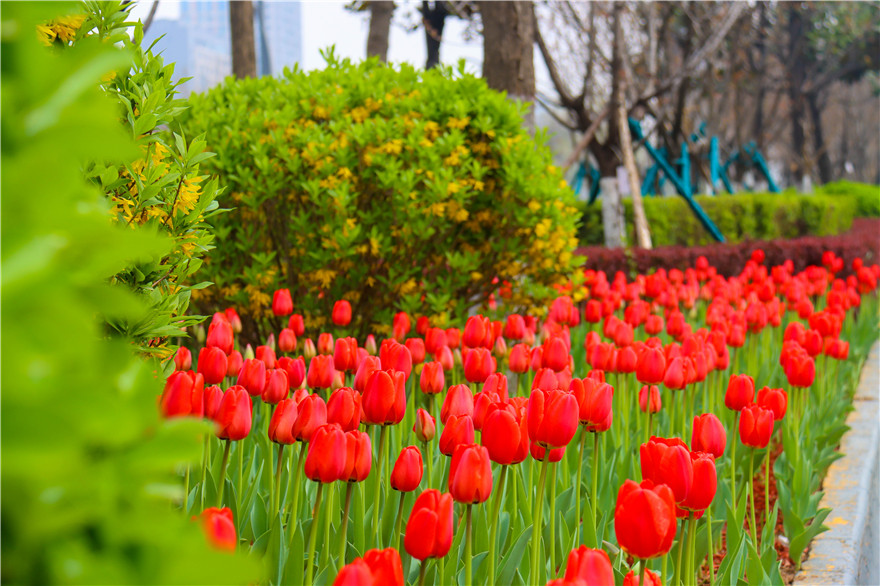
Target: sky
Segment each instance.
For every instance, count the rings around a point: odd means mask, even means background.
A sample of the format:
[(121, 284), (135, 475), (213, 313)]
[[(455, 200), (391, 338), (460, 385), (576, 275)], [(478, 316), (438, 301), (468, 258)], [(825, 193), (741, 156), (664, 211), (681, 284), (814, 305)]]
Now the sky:
[[(366, 57), (366, 42), (369, 24), (367, 13), (354, 13), (343, 8), (347, 2), (332, 0), (302, 2), (303, 32), (303, 62), (300, 66), (306, 70), (321, 68), (324, 64), (319, 50), (334, 45), (339, 56), (359, 60)], [(446, 64), (455, 64), (460, 59), (465, 59), (468, 71), (479, 75), (482, 65), (482, 41), (478, 38), (469, 42), (463, 39), (465, 23), (458, 18), (448, 18), (445, 25), (441, 53), (441, 61)], [(389, 44), (389, 60), (393, 62), (407, 62), (423, 68), (426, 60), (425, 37), (422, 29), (410, 33), (406, 32), (396, 18), (392, 26)], [(160, 0), (156, 18), (176, 19), (180, 16), (180, 1)], [(131, 11), (135, 18), (146, 19), (152, 4), (152, 0), (139, 0)]]

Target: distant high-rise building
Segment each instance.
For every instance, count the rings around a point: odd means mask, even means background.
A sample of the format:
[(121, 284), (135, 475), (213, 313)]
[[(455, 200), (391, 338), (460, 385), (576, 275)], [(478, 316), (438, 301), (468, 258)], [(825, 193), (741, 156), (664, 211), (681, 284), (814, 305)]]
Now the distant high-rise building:
[[(175, 78), (188, 77), (193, 78), (181, 87), (182, 93), (202, 92), (216, 85), (232, 72), (231, 57), (231, 39), (229, 19), (229, 3), (225, 1), (185, 1), (180, 4), (180, 20), (155, 20), (145, 36), (144, 42), (147, 46), (160, 36), (165, 35), (155, 46), (154, 51), (161, 52), (166, 62), (176, 62)], [(256, 47), (257, 69), (259, 75), (276, 75), (302, 60), (302, 34), (301, 6), (299, 2), (269, 2), (256, 0), (254, 4), (254, 30)]]

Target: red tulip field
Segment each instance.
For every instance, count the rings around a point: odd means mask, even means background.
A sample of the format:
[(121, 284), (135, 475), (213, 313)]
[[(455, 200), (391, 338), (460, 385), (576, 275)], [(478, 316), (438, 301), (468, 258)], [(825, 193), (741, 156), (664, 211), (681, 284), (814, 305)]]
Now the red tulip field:
[(608, 280), (604, 272), (586, 271), (583, 285), (562, 290), (542, 320), (494, 309), (491, 317), (475, 314), (457, 328), (438, 329), (427, 317), (396, 314), (389, 339), (346, 337), (353, 310), (345, 299), (334, 304), (329, 331), (307, 331), (286, 290), (275, 291), (271, 310), (280, 329), (267, 340), (240, 340), (241, 320), (235, 308), (214, 315), (201, 348), (180, 348), (158, 406), (165, 418), (202, 417), (214, 421), (215, 434), (205, 437), (202, 461), (186, 468), (182, 514), (199, 518), (211, 543), (230, 552), (264, 558), (267, 584), (686, 584), (785, 583), (830, 511), (818, 508), (819, 485), (845, 427), (843, 422), (865, 354), (876, 336), (878, 266), (845, 265), (830, 252), (822, 264), (794, 274), (790, 263), (767, 267), (759, 250), (738, 276), (723, 278), (702, 258), (694, 268)]

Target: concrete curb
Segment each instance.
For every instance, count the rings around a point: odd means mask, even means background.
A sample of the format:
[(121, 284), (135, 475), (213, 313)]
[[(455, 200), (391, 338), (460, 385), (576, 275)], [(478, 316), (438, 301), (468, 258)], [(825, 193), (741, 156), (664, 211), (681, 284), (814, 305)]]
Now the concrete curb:
[(878, 490), (878, 474), (880, 470), (880, 364), (880, 342), (874, 344), (864, 365), (854, 400), (855, 410), (848, 415), (846, 423), (851, 428), (841, 440), (840, 450), (845, 456), (830, 465), (824, 484), (825, 493), (819, 506), (833, 509), (825, 523), (830, 529), (813, 540), (810, 556), (795, 579), (795, 584), (802, 585), (855, 584), (880, 585), (880, 507), (880, 494)]

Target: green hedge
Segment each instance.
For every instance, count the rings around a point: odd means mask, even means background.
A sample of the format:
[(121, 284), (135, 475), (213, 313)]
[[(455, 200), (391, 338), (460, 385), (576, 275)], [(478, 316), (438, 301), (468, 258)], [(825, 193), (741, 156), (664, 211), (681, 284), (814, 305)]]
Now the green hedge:
[(820, 193), (831, 196), (846, 196), (852, 198), (856, 203), (856, 217), (880, 217), (880, 186), (862, 183), (852, 182), (843, 180), (824, 185), (819, 188)]
[[(826, 194), (802, 195), (791, 191), (777, 194), (764, 193), (711, 196), (696, 196), (696, 200), (720, 230), (727, 242), (735, 243), (750, 239), (791, 238), (806, 235), (833, 235), (849, 230), (854, 216), (859, 216), (863, 205), (858, 198)], [(699, 245), (715, 242), (712, 237), (689, 208), (683, 197), (647, 197), (643, 199), (654, 245)], [(590, 205), (582, 204), (583, 213), (579, 236), (581, 245), (600, 245), (605, 242), (601, 214), (601, 201)], [(635, 242), (631, 199), (624, 202), (629, 242)]]

